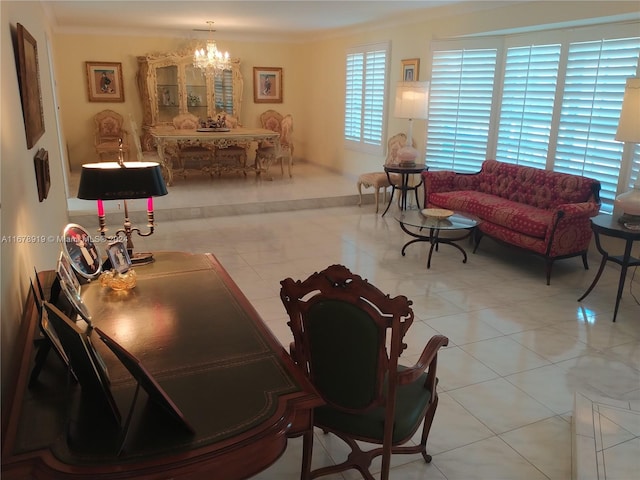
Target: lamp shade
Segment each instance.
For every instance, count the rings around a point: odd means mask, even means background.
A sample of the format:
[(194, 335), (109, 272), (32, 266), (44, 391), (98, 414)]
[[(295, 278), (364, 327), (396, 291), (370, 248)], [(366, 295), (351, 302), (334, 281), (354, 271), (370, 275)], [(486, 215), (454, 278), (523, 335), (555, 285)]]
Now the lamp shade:
[(398, 118), (417, 119), (427, 119), (428, 117), (429, 82), (398, 82), (396, 92), (394, 116)]
[(87, 163), (82, 166), (79, 188), (77, 198), (91, 200), (121, 200), (143, 198), (166, 195), (168, 192), (162, 174), (160, 166), (157, 162), (125, 162), (121, 164), (116, 162)]
[(618, 127), (615, 138), (618, 141), (625, 142), (640, 143), (640, 78), (627, 78), (621, 111)]

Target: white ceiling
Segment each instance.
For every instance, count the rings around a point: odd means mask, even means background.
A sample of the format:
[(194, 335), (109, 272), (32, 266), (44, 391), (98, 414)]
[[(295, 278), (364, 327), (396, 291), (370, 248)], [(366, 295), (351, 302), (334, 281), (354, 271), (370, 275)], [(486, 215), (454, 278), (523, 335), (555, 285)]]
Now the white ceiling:
[[(389, 0), (311, 0), (257, 1), (241, 0), (227, 1), (201, 0), (192, 1), (142, 0), (135, 1), (113, 0), (83, 0), (65, 1), (47, 0), (43, 2), (55, 32), (97, 33), (102, 32), (147, 35), (166, 35), (190, 37), (207, 37), (207, 20), (215, 21), (216, 38), (232, 38), (244, 35), (289, 36), (320, 35), (341, 28), (363, 26), (370, 22), (393, 21), (394, 17), (414, 11), (415, 15), (425, 15), (436, 12), (439, 7), (455, 4), (463, 4), (472, 9), (484, 8), (503, 2), (476, 0), (411, 0), (407, 1)], [(194, 29), (204, 29), (205, 33), (194, 32)]]

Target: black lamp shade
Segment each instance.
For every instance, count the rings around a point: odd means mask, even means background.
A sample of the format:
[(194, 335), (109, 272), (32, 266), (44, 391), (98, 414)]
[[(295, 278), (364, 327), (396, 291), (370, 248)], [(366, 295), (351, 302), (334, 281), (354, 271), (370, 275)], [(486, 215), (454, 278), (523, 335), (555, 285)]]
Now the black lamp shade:
[(159, 163), (153, 162), (123, 162), (122, 167), (118, 162), (87, 163), (82, 166), (78, 195), (78, 199), (93, 200), (122, 200), (162, 196), (168, 193)]

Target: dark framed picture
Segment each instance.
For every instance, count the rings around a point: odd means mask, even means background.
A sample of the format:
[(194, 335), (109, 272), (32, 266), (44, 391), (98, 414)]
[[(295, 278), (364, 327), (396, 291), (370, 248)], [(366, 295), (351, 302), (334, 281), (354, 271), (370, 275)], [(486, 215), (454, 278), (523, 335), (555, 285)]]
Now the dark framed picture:
[(86, 69), (88, 92), (88, 98), (90, 102), (124, 102), (122, 64), (118, 62), (89, 62), (86, 63)]
[(149, 399), (161, 407), (190, 432), (194, 433), (195, 429), (191, 426), (175, 403), (171, 399), (153, 377), (134, 355), (129, 352), (99, 328), (95, 328), (95, 332), (123, 364), (140, 385), (147, 392)]
[(88, 335), (55, 306), (45, 300), (44, 309), (48, 314), (48, 319), (57, 335), (61, 346), (67, 357), (70, 365), (78, 380), (84, 392), (102, 400), (106, 408), (111, 414), (114, 420), (119, 424), (122, 419), (110, 389), (109, 375), (103, 360), (92, 344)]
[(73, 269), (81, 276), (88, 279), (95, 279), (100, 275), (102, 268), (100, 255), (88, 231), (78, 224), (68, 224), (63, 231), (64, 242), (63, 247), (63, 252), (67, 257)]
[(36, 179), (39, 202), (41, 202), (47, 198), (51, 183), (50, 178), (50, 173), (48, 153), (44, 148), (40, 148), (34, 157), (34, 164)]
[(406, 82), (415, 81), (419, 81), (419, 65), (420, 61), (419, 58), (414, 58), (410, 59), (402, 59), (402, 81)]
[(124, 243), (120, 241), (109, 244), (107, 250), (107, 254), (110, 261), (113, 269), (119, 273), (123, 273), (127, 272), (130, 268), (132, 263)]
[(19, 72), (19, 83), (23, 112), (25, 128), (27, 148), (31, 149), (37, 141), (45, 132), (45, 127), (40, 82), (37, 43), (31, 34), (19, 23), (17, 23), (17, 33)]
[(283, 103), (283, 87), (282, 68), (272, 67), (253, 67), (253, 83), (254, 103)]

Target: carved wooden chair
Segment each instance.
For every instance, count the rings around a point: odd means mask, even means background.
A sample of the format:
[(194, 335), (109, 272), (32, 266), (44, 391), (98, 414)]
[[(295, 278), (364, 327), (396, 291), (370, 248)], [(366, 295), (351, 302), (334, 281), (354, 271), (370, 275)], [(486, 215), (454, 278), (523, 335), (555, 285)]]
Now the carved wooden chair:
[[(213, 174), (213, 153), (211, 149), (196, 141), (183, 140), (178, 142), (177, 149), (175, 153), (177, 161), (179, 173), (186, 178), (188, 169), (197, 169), (212, 176)], [(174, 127), (179, 130), (195, 130), (201, 126), (197, 117), (190, 113), (185, 113), (174, 117), (172, 122)]]
[[(301, 282), (288, 278), (281, 282), (280, 296), (288, 314), (294, 339), (290, 348), (292, 358), (312, 382), (326, 404), (314, 410), (314, 425), (327, 433), (335, 434), (349, 445), (351, 452), (345, 462), (311, 471), (313, 430), (304, 434), (302, 478), (312, 478), (355, 468), (368, 480), (374, 480), (368, 469), (374, 457), (382, 456), (381, 480), (388, 480), (391, 454), (421, 453), (426, 462), (432, 461), (426, 450), (426, 443), (438, 403), (436, 370), (438, 350), (449, 343), (447, 337), (436, 335), (430, 339), (415, 365), (409, 367), (399, 366), (398, 358), (407, 346), (402, 340), (413, 321), (412, 302), (404, 296), (391, 297), (341, 265), (333, 265)], [(419, 445), (406, 445), (422, 423), (422, 432)], [(380, 445), (370, 450), (362, 451), (356, 440)]]
[[(374, 191), (375, 205), (377, 214), (379, 210), (379, 193), (382, 188), (384, 196), (384, 202), (386, 202), (387, 188), (391, 186), (389, 179), (396, 185), (401, 182), (400, 174), (392, 173), (388, 176), (383, 170), (382, 172), (373, 172), (361, 174), (358, 179), (357, 184), (359, 199), (358, 205), (362, 205), (362, 187), (368, 188), (373, 187)], [(397, 154), (400, 149), (406, 145), (406, 136), (403, 132), (393, 136), (388, 140), (387, 149), (387, 156), (385, 161), (385, 165), (393, 164), (397, 164)], [(415, 140), (412, 145), (415, 147)]]
[(97, 154), (100, 161), (109, 159), (113, 160), (118, 158), (120, 149), (120, 140), (122, 143), (122, 148), (124, 160), (128, 160), (129, 149), (128, 138), (128, 134), (123, 125), (124, 121), (122, 115), (112, 110), (107, 109), (97, 113), (94, 117), (95, 130), (94, 133), (94, 146)]
[[(226, 171), (237, 171), (240, 167), (246, 177), (246, 172), (247, 160), (247, 154), (248, 144), (236, 144), (223, 147), (215, 147), (214, 154), (214, 168), (219, 176)], [(235, 129), (241, 126), (238, 119), (231, 115), (225, 114), (225, 127), (231, 129)]]
[[(263, 171), (267, 173), (272, 163), (276, 160), (278, 153), (276, 143), (269, 141), (262, 141), (258, 146), (255, 159), (257, 171)], [(263, 112), (260, 116), (261, 127), (276, 132), (282, 136), (282, 127), (283, 115), (274, 110), (270, 109)]]

